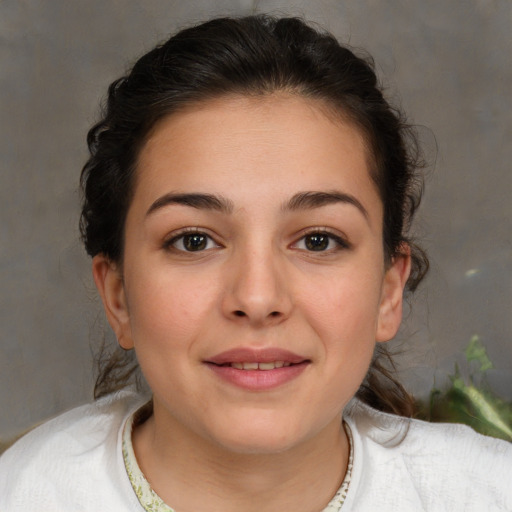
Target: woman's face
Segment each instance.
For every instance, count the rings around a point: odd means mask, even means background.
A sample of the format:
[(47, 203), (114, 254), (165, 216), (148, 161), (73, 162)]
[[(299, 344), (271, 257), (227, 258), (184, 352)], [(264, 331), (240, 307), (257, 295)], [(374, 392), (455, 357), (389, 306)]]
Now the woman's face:
[(157, 125), (140, 153), (134, 196), (126, 218), (123, 273), (101, 256), (94, 259), (94, 275), (104, 301), (108, 317), (123, 348), (135, 348), (141, 368), (154, 394), (155, 419), (182, 432), (189, 432), (236, 452), (266, 452), (283, 451), (320, 434), (338, 422), (343, 408), (358, 389), (368, 369), (376, 341), (386, 341), (394, 335), (400, 322), (402, 289), (408, 274), (408, 257), (401, 257), (385, 268), (382, 236), (383, 206), (370, 175), (364, 142), (357, 128), (328, 118), (317, 103), (285, 94), (258, 98), (233, 97), (216, 100), (168, 117)]

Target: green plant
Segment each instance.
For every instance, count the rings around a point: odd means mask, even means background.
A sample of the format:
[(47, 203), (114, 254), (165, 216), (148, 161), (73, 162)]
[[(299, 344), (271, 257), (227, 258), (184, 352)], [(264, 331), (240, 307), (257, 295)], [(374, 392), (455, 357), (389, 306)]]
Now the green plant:
[(465, 353), (468, 373), (468, 377), (464, 378), (461, 374), (459, 366), (455, 365), (454, 374), (450, 376), (451, 385), (446, 390), (432, 389), (428, 401), (417, 402), (417, 412), (416, 417), (430, 421), (439, 422), (450, 422), (467, 424), (480, 433), (507, 440), (512, 442), (512, 403), (507, 402), (493, 392), (487, 382), (486, 373), (493, 365), (487, 354), (484, 346), (476, 334), (471, 339)]

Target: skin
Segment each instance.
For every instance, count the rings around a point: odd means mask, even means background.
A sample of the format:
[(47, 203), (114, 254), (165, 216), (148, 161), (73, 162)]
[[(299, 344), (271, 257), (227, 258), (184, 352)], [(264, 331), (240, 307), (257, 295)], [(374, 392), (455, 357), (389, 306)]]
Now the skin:
[[(340, 421), (343, 409), (356, 392), (366, 373), (376, 344), (393, 338), (401, 322), (403, 289), (409, 273), (410, 259), (406, 252), (386, 266), (382, 242), (383, 206), (368, 169), (370, 160), (358, 129), (326, 115), (322, 105), (296, 96), (279, 94), (258, 98), (230, 97), (210, 101), (166, 118), (155, 127), (139, 156), (135, 193), (126, 219), (123, 267), (99, 255), (93, 259), (93, 272), (109, 321), (124, 349), (134, 349), (154, 396), (154, 415), (134, 431), (134, 447), (142, 470), (157, 493), (179, 512), (206, 510), (319, 511), (330, 501), (345, 475), (349, 445)], [(287, 349), (307, 359), (306, 368), (294, 379), (268, 390), (247, 390), (221, 379), (205, 362), (221, 352), (239, 347)], [(166, 194), (211, 194), (222, 199), (225, 209), (176, 203)], [(205, 250), (186, 251), (181, 236), (187, 227), (208, 235)], [(336, 193), (338, 198), (293, 205), (289, 200), (304, 192)], [(321, 251), (310, 250), (311, 232), (331, 237)]]

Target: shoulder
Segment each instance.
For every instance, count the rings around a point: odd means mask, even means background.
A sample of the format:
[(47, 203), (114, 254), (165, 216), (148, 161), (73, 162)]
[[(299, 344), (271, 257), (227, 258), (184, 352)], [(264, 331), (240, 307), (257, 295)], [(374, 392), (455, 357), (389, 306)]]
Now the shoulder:
[[(9, 461), (26, 462), (32, 461), (40, 455), (57, 446), (59, 450), (55, 455), (64, 457), (68, 454), (79, 453), (89, 451), (112, 436), (117, 436), (117, 432), (123, 419), (137, 400), (134, 394), (125, 392), (108, 396), (95, 402), (77, 407), (54, 418), (45, 422), (24, 436), (2, 455), (0, 459), (2, 469)], [(22, 459), (26, 457), (26, 461)]]
[(407, 489), (411, 492), (410, 500), (416, 499), (426, 510), (478, 510), (478, 506), (485, 506), (487, 510), (512, 510), (512, 489), (509, 481), (512, 470), (512, 443), (478, 434), (463, 424), (437, 424), (385, 414), (358, 403), (349, 414), (349, 424), (355, 429), (366, 470), (371, 472), (375, 483), (379, 482), (384, 486), (396, 486), (399, 481), (404, 498), (408, 504)]
[(41, 425), (23, 437), (0, 457), (0, 508), (7, 510), (20, 510), (24, 507), (38, 503), (43, 505), (40, 509), (54, 507), (65, 502), (71, 503), (75, 496), (82, 494), (86, 495), (95, 488), (100, 493), (117, 473), (117, 454), (121, 427), (129, 414), (141, 405), (142, 399), (134, 393), (122, 392), (104, 398), (94, 403), (81, 406), (65, 413)]

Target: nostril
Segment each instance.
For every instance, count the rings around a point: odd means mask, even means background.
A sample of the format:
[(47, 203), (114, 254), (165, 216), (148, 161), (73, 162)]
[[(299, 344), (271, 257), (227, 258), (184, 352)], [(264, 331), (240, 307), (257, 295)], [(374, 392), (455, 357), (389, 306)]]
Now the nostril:
[[(237, 317), (244, 318), (249, 316), (245, 311), (241, 310), (233, 310), (232, 314)], [(279, 311), (273, 311), (268, 314), (267, 318), (277, 318), (282, 316), (282, 313)]]

